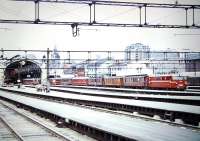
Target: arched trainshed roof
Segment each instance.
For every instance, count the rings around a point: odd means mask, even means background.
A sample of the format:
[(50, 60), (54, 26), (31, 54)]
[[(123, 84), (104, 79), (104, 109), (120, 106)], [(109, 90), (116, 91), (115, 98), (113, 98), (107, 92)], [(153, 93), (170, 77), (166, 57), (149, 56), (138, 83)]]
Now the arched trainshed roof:
[(17, 79), (18, 80), (22, 81), (23, 79), (30, 78), (41, 78), (41, 73), (42, 71), (39, 63), (33, 60), (25, 59), (21, 58), (19, 59), (11, 60), (6, 63), (6, 66), (4, 72), (4, 77), (5, 75), (4, 81), (7, 83), (17, 83)]

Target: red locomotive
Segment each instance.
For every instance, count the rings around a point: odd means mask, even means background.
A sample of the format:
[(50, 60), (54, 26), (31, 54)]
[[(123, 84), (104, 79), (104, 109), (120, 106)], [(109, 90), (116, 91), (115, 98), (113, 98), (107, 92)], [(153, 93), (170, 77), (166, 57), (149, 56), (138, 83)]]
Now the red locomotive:
[(148, 88), (155, 89), (177, 89), (182, 90), (186, 89), (187, 85), (187, 81), (181, 77), (164, 76), (159, 76), (157, 77), (148, 77)]

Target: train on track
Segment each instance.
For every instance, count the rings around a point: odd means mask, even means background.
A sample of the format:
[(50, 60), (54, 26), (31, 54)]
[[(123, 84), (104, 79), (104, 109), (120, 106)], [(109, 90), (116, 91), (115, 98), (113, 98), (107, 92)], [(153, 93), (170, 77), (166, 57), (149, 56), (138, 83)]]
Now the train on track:
[(24, 78), (26, 79), (22, 79), (22, 83), (25, 85), (36, 85), (41, 83), (41, 80), (38, 78)]
[[(168, 75), (169, 76), (149, 76), (145, 74), (143, 75), (134, 75), (120, 76), (100, 77), (95, 78), (87, 77), (74, 77), (70, 78), (52, 77), (49, 78), (49, 83), (50, 81), (51, 86), (66, 86), (70, 85), (77, 86), (94, 86), (105, 87), (132, 88), (151, 89), (157, 89), (180, 90), (184, 90), (188, 87), (188, 82), (186, 78), (184, 77), (176, 77)], [(26, 78), (21, 80), (24, 85), (36, 85), (41, 83), (41, 80), (38, 78)]]
[(93, 78), (87, 77), (83, 77), (63, 78), (58, 78), (60, 77), (55, 78), (51, 78), (49, 79), (51, 86), (64, 86), (68, 85), (83, 86), (93, 86), (106, 87), (133, 88), (140, 88), (145, 89), (143, 88), (150, 89), (166, 89), (171, 90), (169, 89), (178, 90), (185, 90), (188, 84), (186, 79), (185, 78), (185, 77), (162, 76), (149, 76), (145, 74), (143, 75), (135, 75), (121, 76), (101, 77)]

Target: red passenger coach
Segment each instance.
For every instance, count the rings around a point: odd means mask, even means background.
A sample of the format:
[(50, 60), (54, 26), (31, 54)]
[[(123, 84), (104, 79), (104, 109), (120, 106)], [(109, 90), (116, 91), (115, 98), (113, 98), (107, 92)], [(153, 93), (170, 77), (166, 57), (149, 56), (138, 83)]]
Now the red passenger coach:
[(62, 79), (60, 78), (49, 78), (50, 85), (52, 86), (61, 85), (61, 83)]
[(87, 86), (88, 84), (88, 77), (74, 77), (74, 79), (73, 77), (71, 81), (72, 85), (83, 86)]
[(61, 85), (65, 86), (68, 85), (72, 85), (72, 79), (70, 78), (62, 78), (61, 83)]
[(22, 81), (23, 84), (26, 85), (38, 85), (40, 83), (40, 79), (38, 78), (24, 78)]

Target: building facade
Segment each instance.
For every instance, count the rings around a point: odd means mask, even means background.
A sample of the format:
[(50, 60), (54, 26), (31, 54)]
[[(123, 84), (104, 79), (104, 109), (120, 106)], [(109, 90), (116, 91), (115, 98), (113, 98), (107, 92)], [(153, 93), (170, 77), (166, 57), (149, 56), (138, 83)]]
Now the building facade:
[(131, 44), (131, 45), (126, 47), (125, 52), (125, 60), (136, 60), (134, 61), (148, 60), (150, 56), (149, 55), (150, 50), (149, 46), (141, 44), (142, 43), (134, 43), (136, 44)]

